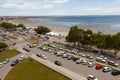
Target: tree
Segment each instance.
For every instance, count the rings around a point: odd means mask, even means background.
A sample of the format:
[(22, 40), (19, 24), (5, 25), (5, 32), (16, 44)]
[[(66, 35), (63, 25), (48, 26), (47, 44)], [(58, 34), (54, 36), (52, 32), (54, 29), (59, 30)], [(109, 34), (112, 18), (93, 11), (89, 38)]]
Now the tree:
[(26, 29), (25, 25), (20, 23), (21, 24), (19, 24), (16, 26), (17, 28), (22, 27), (20, 28)]
[(42, 26), (38, 26), (38, 27), (34, 29), (38, 34), (43, 34), (47, 33), (51, 31), (48, 27)]
[(7, 48), (8, 46), (6, 43), (0, 42), (0, 49)]
[(72, 41), (74, 43), (74, 47), (75, 46), (78, 39), (79, 31), (78, 26), (72, 26), (70, 29), (70, 30), (67, 37), (66, 36), (66, 41), (71, 43)]
[(72, 43), (74, 43), (74, 47), (76, 43), (80, 45), (81, 43), (83, 47), (84, 46), (88, 46), (87, 47), (89, 46), (91, 50), (91, 46), (96, 46), (98, 48), (105, 49), (109, 49), (107, 50), (113, 49), (117, 51), (118, 50), (120, 50), (120, 32), (114, 35), (107, 34), (103, 34), (103, 33), (99, 31), (98, 33), (94, 33), (90, 30), (87, 30), (79, 29), (78, 26), (72, 26), (70, 29), (70, 30), (67, 36), (66, 37), (66, 41)]
[(6, 29), (11, 29), (16, 27), (16, 25), (11, 23), (6, 22), (2, 22), (0, 25), (0, 27), (2, 27)]

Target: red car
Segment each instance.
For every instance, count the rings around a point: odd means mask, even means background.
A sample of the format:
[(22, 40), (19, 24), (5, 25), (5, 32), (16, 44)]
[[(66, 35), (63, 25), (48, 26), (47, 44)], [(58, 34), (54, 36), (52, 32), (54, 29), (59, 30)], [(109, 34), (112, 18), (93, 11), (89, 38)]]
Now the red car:
[(97, 63), (95, 68), (98, 70), (103, 68), (103, 66), (99, 64), (98, 65)]
[(13, 46), (17, 44), (15, 43), (13, 43)]

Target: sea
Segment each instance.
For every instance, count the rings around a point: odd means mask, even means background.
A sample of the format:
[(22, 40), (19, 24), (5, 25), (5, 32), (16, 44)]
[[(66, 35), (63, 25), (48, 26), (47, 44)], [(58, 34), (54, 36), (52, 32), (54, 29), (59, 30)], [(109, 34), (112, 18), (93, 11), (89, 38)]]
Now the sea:
[(96, 31), (94, 30), (98, 31), (110, 33), (115, 33), (120, 32), (120, 15), (110, 15), (108, 16), (48, 16), (33, 18), (29, 18), (30, 21), (36, 22), (40, 23), (38, 22), (42, 23), (42, 25), (58, 26), (59, 28), (59, 26), (62, 27), (60, 26), (65, 27), (70, 27), (76, 25), (77, 25), (81, 28), (86, 29), (90, 29)]

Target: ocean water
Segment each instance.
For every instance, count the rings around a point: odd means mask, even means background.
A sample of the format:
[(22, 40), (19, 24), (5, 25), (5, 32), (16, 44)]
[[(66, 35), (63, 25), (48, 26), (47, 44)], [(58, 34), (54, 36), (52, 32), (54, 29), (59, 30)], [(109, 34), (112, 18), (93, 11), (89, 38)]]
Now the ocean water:
[(70, 16), (58, 17), (60, 16), (54, 17), (44, 17), (34, 18), (30, 18), (28, 19), (35, 22), (39, 22), (43, 24), (41, 25), (46, 25), (57, 26), (70, 27), (74, 25), (78, 25), (80, 28), (89, 29), (100, 31), (105, 32), (111, 32), (115, 33), (120, 32), (120, 16), (116, 15), (118, 16)]

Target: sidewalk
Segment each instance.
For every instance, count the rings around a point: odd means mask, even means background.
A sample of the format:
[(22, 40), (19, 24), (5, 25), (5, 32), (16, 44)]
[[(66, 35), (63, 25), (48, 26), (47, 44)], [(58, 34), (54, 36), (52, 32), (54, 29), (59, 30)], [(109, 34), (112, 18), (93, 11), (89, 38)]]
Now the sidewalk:
[(44, 59), (39, 58), (35, 55), (30, 56), (31, 58), (43, 64), (56, 71), (72, 79), (73, 80), (88, 80), (86, 78), (75, 73), (64, 68), (56, 65), (51, 62), (47, 60), (42, 60)]

